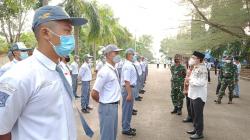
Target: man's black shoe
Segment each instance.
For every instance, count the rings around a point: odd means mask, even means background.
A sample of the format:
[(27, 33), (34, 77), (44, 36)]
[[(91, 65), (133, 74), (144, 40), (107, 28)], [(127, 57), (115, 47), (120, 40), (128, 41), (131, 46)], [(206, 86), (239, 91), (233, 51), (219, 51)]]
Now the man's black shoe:
[(136, 133), (134, 131), (130, 130), (126, 131), (122, 131), (122, 134), (130, 136), (136, 136)]
[(191, 139), (201, 139), (205, 137), (203, 135), (193, 134), (195, 135), (191, 135), (190, 138)]
[(144, 94), (144, 92), (139, 92), (139, 94)]
[(176, 106), (172, 112), (171, 110), (171, 114), (176, 114), (177, 112), (177, 108)]
[(87, 107), (88, 110), (93, 110), (93, 108), (88, 106)]
[(192, 135), (196, 133), (196, 131), (194, 130), (190, 130), (192, 131), (187, 131), (188, 134), (192, 134)]
[(139, 98), (134, 99), (137, 101), (143, 101)]
[(132, 111), (137, 113), (139, 111), (135, 109), (132, 109), (134, 110)]
[(132, 115), (137, 115), (137, 113), (136, 112), (132, 112)]
[(143, 99), (143, 97), (139, 96), (138, 97), (138, 98)]
[(91, 113), (86, 109), (82, 109), (80, 110), (84, 113)]
[(182, 121), (185, 123), (192, 122), (192, 119), (191, 118), (187, 118)]
[(136, 132), (136, 129), (134, 128), (130, 128), (130, 131)]
[(75, 98), (80, 98), (80, 96), (75, 96)]

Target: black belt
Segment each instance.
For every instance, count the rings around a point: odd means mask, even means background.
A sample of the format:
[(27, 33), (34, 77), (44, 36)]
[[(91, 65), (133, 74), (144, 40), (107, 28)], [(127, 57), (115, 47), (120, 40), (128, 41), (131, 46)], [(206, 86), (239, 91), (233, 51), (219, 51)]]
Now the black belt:
[(105, 105), (106, 104), (119, 104), (119, 101), (115, 102), (109, 103), (104, 103), (100, 102), (100, 103)]
[(119, 102), (118, 100), (117, 102), (107, 103), (110, 104), (118, 104)]
[[(134, 85), (130, 85), (131, 88), (135, 88), (135, 86)], [(127, 87), (125, 85), (122, 87)]]
[(100, 102), (100, 104), (109, 105), (109, 104), (114, 105), (119, 104), (119, 101), (115, 102), (109, 103), (104, 103)]

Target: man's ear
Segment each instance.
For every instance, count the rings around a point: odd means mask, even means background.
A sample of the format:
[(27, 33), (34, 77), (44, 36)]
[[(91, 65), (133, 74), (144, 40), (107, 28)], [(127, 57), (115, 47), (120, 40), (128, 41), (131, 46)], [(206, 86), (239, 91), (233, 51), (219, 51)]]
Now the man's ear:
[(50, 40), (50, 39), (52, 36), (51, 32), (49, 31), (47, 27), (41, 27), (40, 30), (40, 37), (46, 40)]

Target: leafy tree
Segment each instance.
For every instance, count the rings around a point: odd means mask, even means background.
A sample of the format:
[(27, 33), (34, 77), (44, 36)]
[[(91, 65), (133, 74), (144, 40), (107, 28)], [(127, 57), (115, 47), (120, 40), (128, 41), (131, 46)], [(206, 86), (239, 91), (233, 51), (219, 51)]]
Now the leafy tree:
[(19, 41), (21, 33), (22, 33), (23, 29), (28, 13), (32, 8), (34, 6), (35, 0), (4, 0), (2, 4), (0, 6), (0, 27), (1, 25), (0, 35), (4, 36), (8, 44), (11, 44), (15, 42)]

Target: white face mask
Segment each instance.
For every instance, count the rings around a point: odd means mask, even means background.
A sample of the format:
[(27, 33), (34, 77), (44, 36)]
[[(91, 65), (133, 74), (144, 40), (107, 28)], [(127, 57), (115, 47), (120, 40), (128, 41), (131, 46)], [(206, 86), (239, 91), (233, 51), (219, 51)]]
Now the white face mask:
[(189, 66), (192, 66), (196, 64), (196, 62), (193, 58), (189, 58), (191, 59), (188, 61)]

